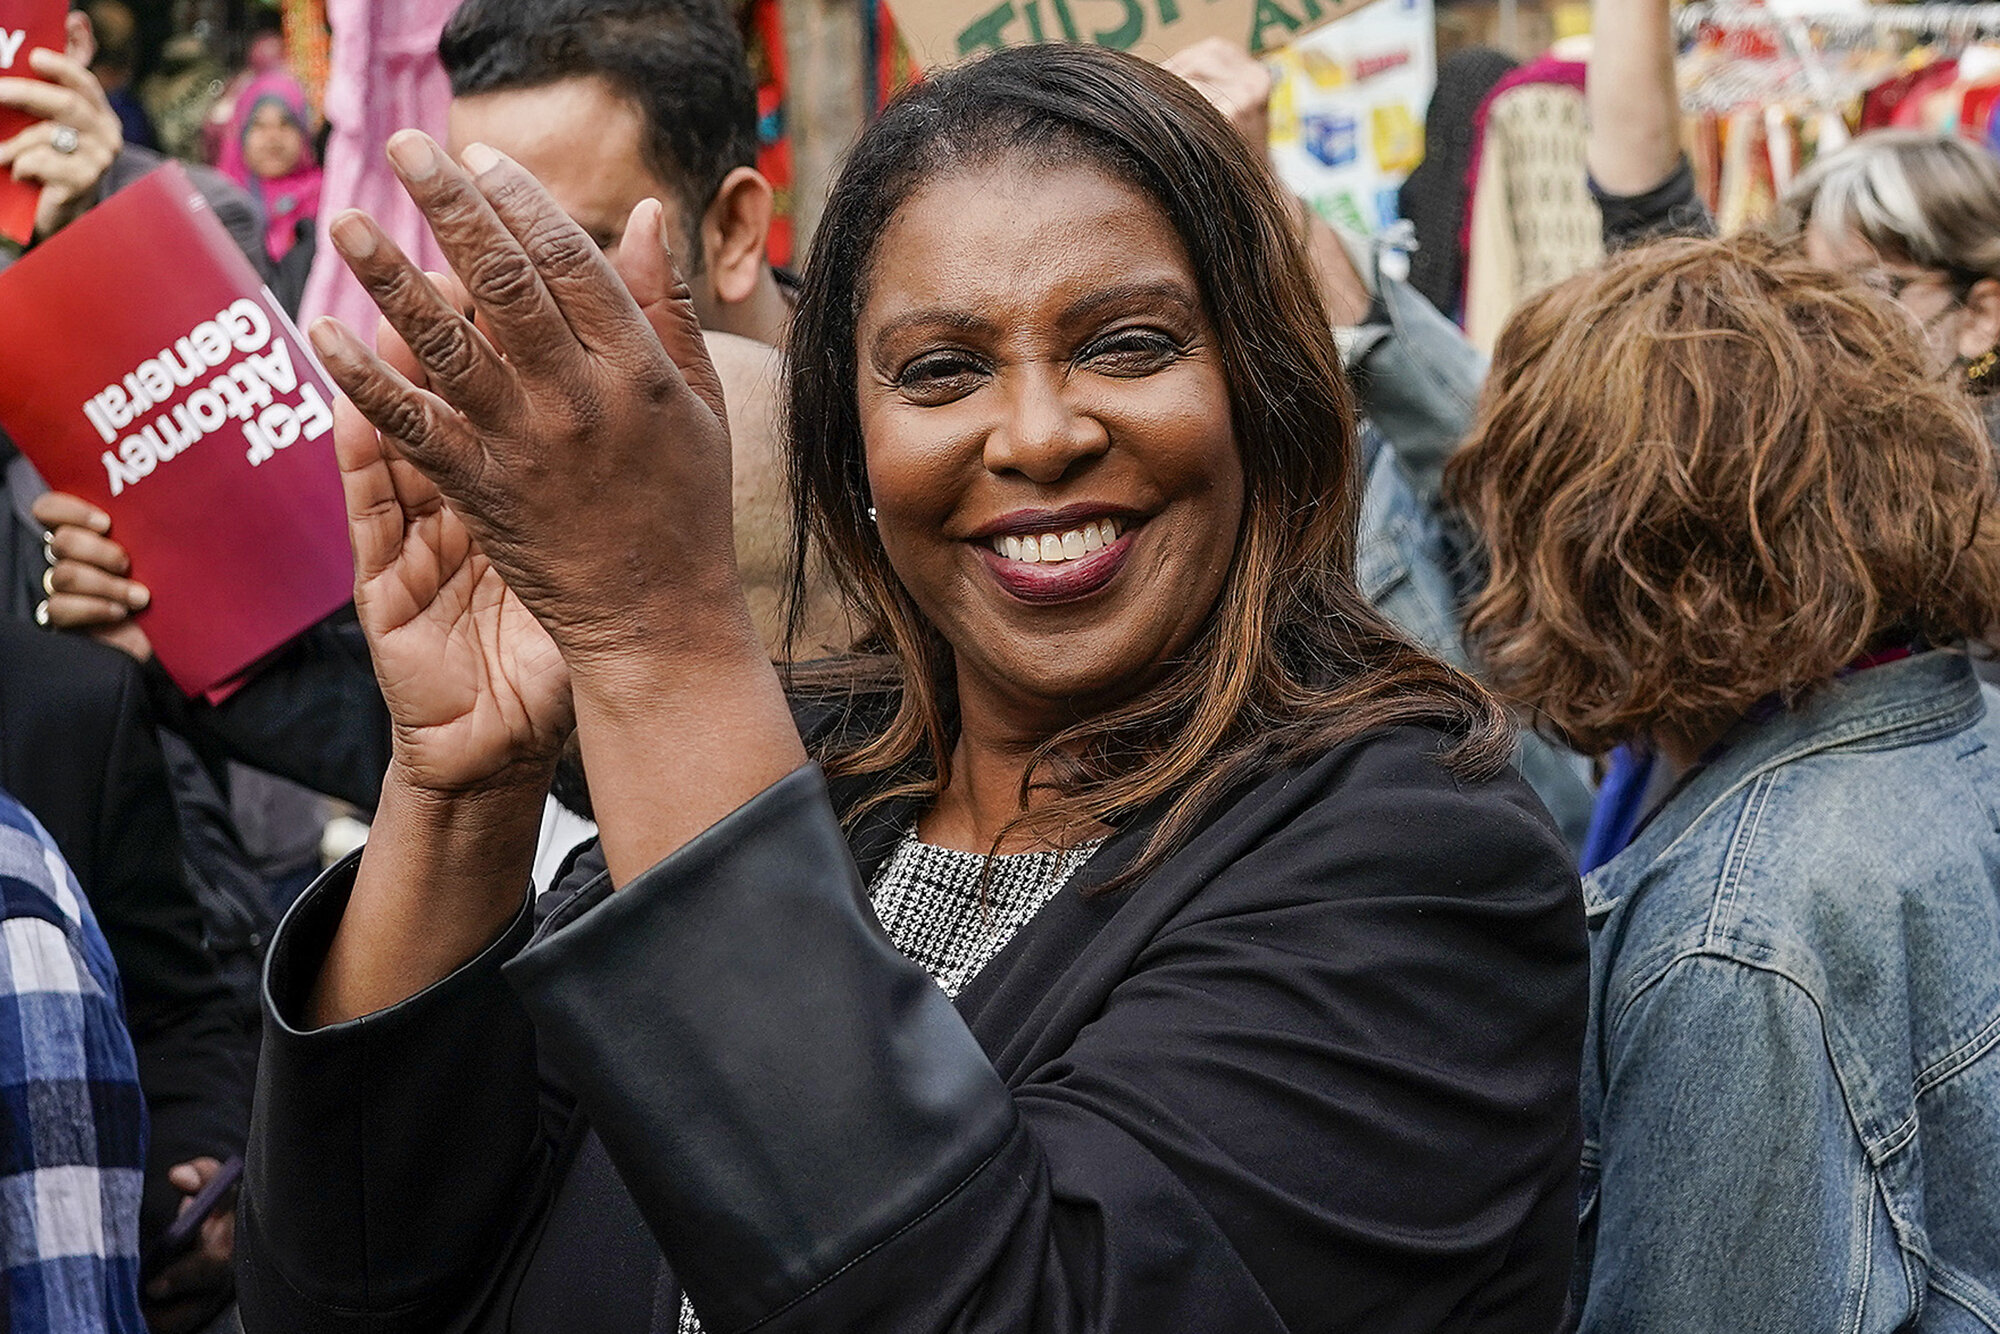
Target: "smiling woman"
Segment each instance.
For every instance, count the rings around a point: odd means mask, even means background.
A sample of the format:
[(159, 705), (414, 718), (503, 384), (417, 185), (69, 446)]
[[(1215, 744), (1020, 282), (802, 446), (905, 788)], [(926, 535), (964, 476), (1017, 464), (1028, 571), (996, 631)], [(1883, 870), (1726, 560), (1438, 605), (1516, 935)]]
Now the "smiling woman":
[[(802, 553), (816, 539), (865, 625), (856, 653), (778, 676), (760, 652), (729, 557), (729, 447), (713, 373), (647, 203), (608, 261), (515, 164), (474, 146), (460, 169), (415, 134), (391, 149), (484, 320), (477, 330), (360, 215), (336, 220), (333, 238), (386, 314), (379, 359), (327, 321), (313, 339), (351, 400), (338, 430), (359, 566), (356, 603), (397, 728), (395, 757), (370, 845), (308, 892), (273, 944), (263, 1093), (244, 1206), (246, 1329), (1077, 1331), (1547, 1330), (1561, 1314), (1574, 1230), (1584, 959), (1578, 887), (1546, 816), (1505, 764), (1506, 728), (1478, 687), (1400, 640), (1354, 590), (1353, 425), (1331, 338), (1283, 204), (1223, 121), (1177, 78), (1120, 55), (1052, 47), (1005, 53), (935, 76), (890, 107), (858, 146), (823, 218), (793, 331), (790, 442)], [(542, 791), (573, 721), (603, 838), (538, 910), (522, 896)]]

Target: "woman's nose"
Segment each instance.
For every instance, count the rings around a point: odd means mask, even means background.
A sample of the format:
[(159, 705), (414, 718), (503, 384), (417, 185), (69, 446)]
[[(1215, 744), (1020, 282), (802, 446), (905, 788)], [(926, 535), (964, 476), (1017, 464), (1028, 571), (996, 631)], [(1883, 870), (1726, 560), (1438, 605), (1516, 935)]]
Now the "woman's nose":
[(1082, 460), (1097, 457), (1109, 448), (1108, 432), (1098, 417), (1079, 409), (1070, 401), (1060, 368), (1040, 364), (1016, 369), (1007, 395), (1005, 416), (987, 435), (984, 464), (993, 472), (1013, 472), (1041, 485), (1057, 482)]

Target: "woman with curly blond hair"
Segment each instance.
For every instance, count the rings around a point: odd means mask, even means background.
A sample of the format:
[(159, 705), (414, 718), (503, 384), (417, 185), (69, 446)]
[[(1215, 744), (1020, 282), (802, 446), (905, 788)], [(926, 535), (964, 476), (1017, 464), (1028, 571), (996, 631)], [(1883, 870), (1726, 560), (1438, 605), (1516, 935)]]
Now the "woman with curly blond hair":
[(2000, 1327), (2000, 731), (1960, 645), (2000, 621), (2000, 501), (1993, 454), (1965, 395), (1936, 378), (1911, 316), (1868, 287), (1758, 242), (1673, 241), (1628, 254), (1531, 300), (1503, 335), (1476, 431), (1446, 481), (1490, 550), (1490, 580), (1470, 608), (1469, 632), (1491, 681), (1583, 751), (1635, 755), (1640, 811), (1621, 851), (1586, 882), (1593, 950), (1592, 1023), (1582, 1087), (1586, 1134), (1578, 1319), (1589, 1331), (1873, 1331)]

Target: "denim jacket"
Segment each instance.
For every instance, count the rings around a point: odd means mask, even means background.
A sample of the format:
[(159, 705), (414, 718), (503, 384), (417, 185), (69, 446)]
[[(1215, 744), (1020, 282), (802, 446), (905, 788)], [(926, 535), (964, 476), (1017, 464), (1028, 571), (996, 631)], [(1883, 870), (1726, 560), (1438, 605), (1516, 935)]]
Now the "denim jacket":
[(2000, 728), (1963, 653), (1938, 650), (1855, 674), (1823, 688), (1797, 710), (1742, 728), (1719, 757), (1670, 796), (1631, 846), (1585, 882), (1593, 955), (1592, 1003), (1582, 1088), (1586, 1140), (1578, 1275), (1589, 1284), (1579, 1317), (1584, 1331), (1848, 1334), (2000, 1330), (2000, 809)]

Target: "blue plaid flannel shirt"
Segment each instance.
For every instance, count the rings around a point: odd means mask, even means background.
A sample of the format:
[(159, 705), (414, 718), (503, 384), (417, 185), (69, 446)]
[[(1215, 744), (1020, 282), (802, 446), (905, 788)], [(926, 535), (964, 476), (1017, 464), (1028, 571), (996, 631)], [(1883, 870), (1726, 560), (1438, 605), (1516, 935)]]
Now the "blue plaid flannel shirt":
[(0, 791), (0, 1248), (4, 1248), (4, 1300), (0, 1300), (0, 1334), (145, 1334), (138, 1297), (138, 1221), (146, 1124), (135, 1053), (126, 1027), (116, 965), (89, 907), (52, 840), (29, 812)]

